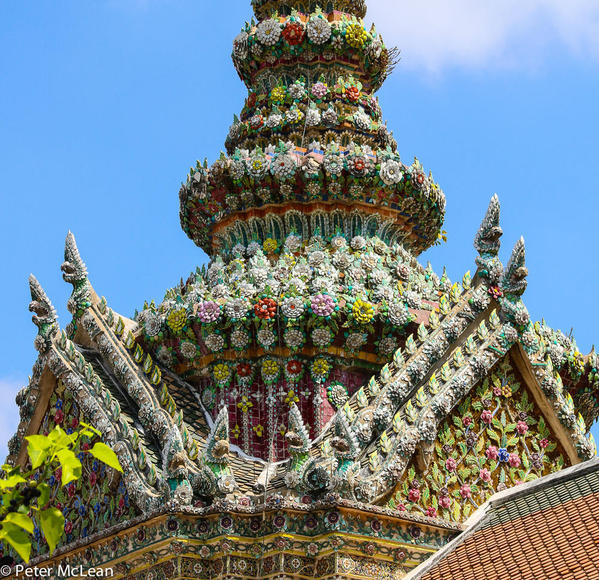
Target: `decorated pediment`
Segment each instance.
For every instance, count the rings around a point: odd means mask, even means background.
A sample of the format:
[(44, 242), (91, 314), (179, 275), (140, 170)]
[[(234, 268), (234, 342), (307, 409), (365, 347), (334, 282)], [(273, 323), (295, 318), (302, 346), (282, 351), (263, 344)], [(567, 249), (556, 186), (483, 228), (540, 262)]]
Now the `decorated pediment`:
[(461, 522), (496, 492), (536, 479), (570, 465), (571, 460), (560, 441), (561, 436), (552, 429), (547, 413), (554, 413), (546, 406), (543, 410), (535, 400), (535, 396), (516, 367), (511, 356), (507, 354), (440, 424), (437, 437), (428, 450), (425, 466), (414, 460), (386, 503), (390, 507), (403, 512), (414, 513)]

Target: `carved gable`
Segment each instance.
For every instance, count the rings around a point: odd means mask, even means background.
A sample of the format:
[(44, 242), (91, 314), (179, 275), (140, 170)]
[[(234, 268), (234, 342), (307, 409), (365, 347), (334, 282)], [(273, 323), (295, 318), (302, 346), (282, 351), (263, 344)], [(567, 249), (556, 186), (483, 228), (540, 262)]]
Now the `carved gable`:
[(532, 395), (508, 354), (492, 371), (454, 410), (440, 426), (439, 433), (424, 471), (418, 469), (416, 460), (409, 468), (388, 502), (388, 506), (403, 511), (425, 514), (459, 522), (464, 520), (494, 493), (561, 469), (570, 464), (566, 454), (549, 427), (547, 419), (536, 406)]
[[(61, 474), (60, 467), (51, 475), (48, 483), (52, 486), (51, 503), (61, 509), (65, 518), (65, 534), (62, 539), (62, 544), (70, 543), (78, 539), (83, 539), (92, 534), (119, 522), (132, 519), (139, 513), (130, 501), (129, 495), (119, 473), (96, 460), (87, 454), (81, 454), (82, 474), (81, 478), (62, 487), (60, 483)], [(55, 389), (50, 398), (48, 409), (39, 430), (40, 434), (46, 434), (59, 424), (68, 434), (78, 428), (81, 421), (86, 421), (80, 407), (62, 381), (58, 381)], [(34, 553), (41, 554), (47, 552), (47, 545), (36, 529), (35, 537), (37, 541), (34, 545)], [(94, 441), (89, 441), (87, 445), (92, 446)]]

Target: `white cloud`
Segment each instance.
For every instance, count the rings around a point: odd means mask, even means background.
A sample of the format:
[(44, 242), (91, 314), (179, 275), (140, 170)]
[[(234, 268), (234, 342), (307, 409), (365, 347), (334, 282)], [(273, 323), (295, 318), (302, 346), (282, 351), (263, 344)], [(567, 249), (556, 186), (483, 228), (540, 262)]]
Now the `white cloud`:
[(7, 442), (15, 434), (19, 421), (19, 414), (18, 407), (15, 402), (15, 397), (17, 393), (26, 383), (21, 380), (10, 378), (0, 378), (0, 400), (2, 403), (0, 406), (0, 465), (3, 463), (7, 455)]
[(492, 68), (536, 65), (557, 52), (567, 52), (583, 58), (599, 58), (599, 0), (369, 0), (368, 18), (374, 22), (388, 45), (396, 45), (402, 52), (402, 68), (423, 68), (430, 72), (438, 72), (447, 67)]

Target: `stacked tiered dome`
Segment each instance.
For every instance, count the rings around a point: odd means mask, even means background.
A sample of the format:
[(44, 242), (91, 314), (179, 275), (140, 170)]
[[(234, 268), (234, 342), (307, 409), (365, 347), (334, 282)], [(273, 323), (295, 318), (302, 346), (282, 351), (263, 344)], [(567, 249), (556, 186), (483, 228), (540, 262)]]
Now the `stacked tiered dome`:
[(163, 304), (143, 309), (141, 341), (162, 363), (196, 385), (203, 404), (214, 415), (223, 404), (229, 405), (231, 432), (244, 451), (267, 459), (286, 456), (285, 427), (290, 404), (296, 403), (315, 437), (335, 410), (394, 354), (409, 326), (427, 321), (448, 281), (421, 267), (413, 257), (438, 241), (443, 220), (445, 196), (416, 160), (410, 167), (402, 163), (394, 140), (383, 121), (375, 94), (394, 64), (395, 52), (388, 50), (374, 27), (367, 29), (361, 19), (366, 9), (363, 1), (338, 0), (317, 2), (256, 0), (253, 5), (258, 21), (247, 25), (234, 41), (233, 61), (249, 92), (245, 105), (226, 139), (227, 153), (210, 167), (197, 164), (180, 190), (182, 225), (187, 234), (213, 258), (209, 267), (191, 276), (187, 283), (168, 292)]

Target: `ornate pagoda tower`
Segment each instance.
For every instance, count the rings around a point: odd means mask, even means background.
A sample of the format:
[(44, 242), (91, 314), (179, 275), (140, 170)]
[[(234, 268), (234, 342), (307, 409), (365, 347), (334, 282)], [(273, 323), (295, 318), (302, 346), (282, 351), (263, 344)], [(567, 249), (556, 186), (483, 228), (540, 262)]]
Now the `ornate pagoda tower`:
[(418, 255), (441, 239), (445, 196), (419, 162), (404, 164), (374, 95), (398, 60), (374, 28), (364, 27), (364, 0), (253, 0), (255, 17), (233, 41), (233, 62), (249, 94), (226, 139), (227, 152), (211, 166), (197, 163), (179, 192), (182, 229), (212, 260), (166, 294), (162, 304), (146, 304), (132, 320), (116, 313), (94, 290), (71, 233), (67, 238), (62, 277), (74, 287), (68, 307), (74, 319), (60, 331), (53, 306), (33, 276), (30, 280), (38, 356), (30, 383), (18, 395), (22, 421), (9, 449), (11, 462), (24, 462), (23, 436), (85, 421), (97, 425), (126, 468), (123, 476), (89, 462), (81, 482), (54, 491), (67, 519), (64, 544), (52, 557), (40, 539), (37, 562), (110, 567), (121, 578), (399, 578), (458, 535), (466, 518), (495, 492), (590, 458), (596, 450), (588, 429), (599, 414), (597, 355), (582, 356), (572, 339), (530, 319), (521, 298), (526, 288), (525, 243), (519, 239), (505, 268), (497, 257), (500, 245), (499, 200), (494, 196), (474, 240), (476, 272), (455, 284), (418, 263)]

